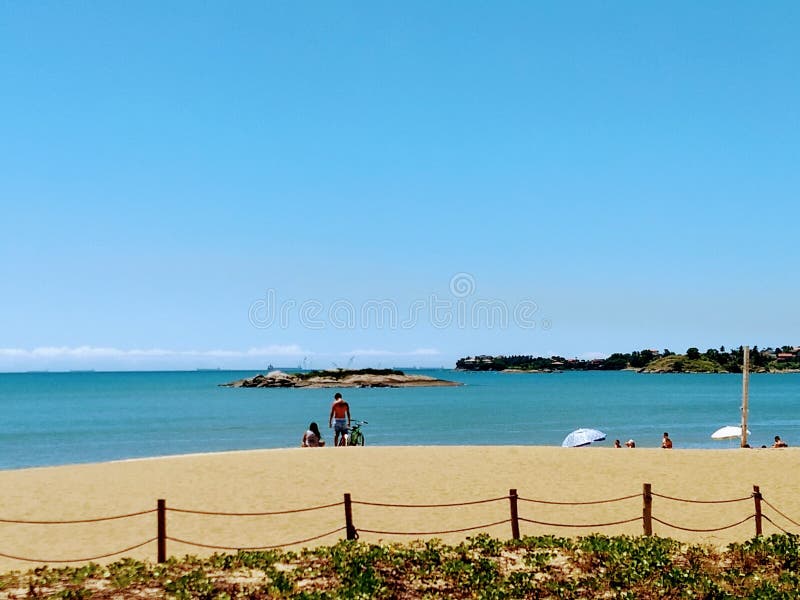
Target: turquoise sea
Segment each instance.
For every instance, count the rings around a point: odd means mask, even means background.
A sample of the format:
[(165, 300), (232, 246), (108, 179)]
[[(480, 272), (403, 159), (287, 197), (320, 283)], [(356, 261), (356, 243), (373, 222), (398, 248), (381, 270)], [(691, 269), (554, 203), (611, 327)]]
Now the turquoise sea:
[[(178, 454), (297, 446), (309, 421), (317, 421), (330, 445), (331, 441), (327, 418), (334, 389), (234, 389), (217, 385), (256, 374), (251, 371), (199, 371), (195, 372), (97, 372), (0, 374), (0, 469), (92, 462)], [(386, 389), (342, 389), (354, 418), (370, 421), (364, 429), (368, 445), (459, 445), (464, 444), (517, 445), (558, 445), (569, 432), (579, 427), (598, 427), (609, 437), (599, 445), (611, 446), (614, 438), (635, 439), (639, 447), (659, 446), (662, 432), (669, 431), (676, 448), (734, 448), (737, 442), (710, 440), (710, 434), (722, 425), (739, 424), (742, 382), (740, 375), (648, 375), (629, 372), (589, 372), (546, 374), (471, 373), (446, 370), (424, 370), (419, 372), (464, 383), (462, 387)], [(750, 381), (750, 444), (769, 444), (776, 433), (792, 445), (800, 444), (800, 374), (771, 375), (755, 374)]]

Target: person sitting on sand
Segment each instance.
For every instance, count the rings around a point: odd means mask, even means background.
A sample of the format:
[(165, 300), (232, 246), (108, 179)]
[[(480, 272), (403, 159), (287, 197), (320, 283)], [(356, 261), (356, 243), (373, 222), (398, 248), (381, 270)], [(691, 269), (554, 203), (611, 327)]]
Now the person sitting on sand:
[(625, 444), (626, 447), (631, 448), (635, 448), (636, 446), (636, 444), (634, 440), (633, 439), (629, 439)]
[(661, 448), (667, 449), (671, 449), (673, 448), (673, 444), (669, 436), (668, 432), (664, 432), (662, 441)]
[(325, 442), (322, 438), (320, 431), (316, 422), (311, 422), (308, 429), (303, 436), (301, 446), (304, 447), (321, 447), (325, 446)]
[(788, 444), (779, 437), (781, 436), (776, 435), (774, 439), (774, 443), (772, 447), (775, 448), (783, 448), (788, 447)]
[(615, 439), (614, 442), (614, 448), (621, 448), (620, 440), (619, 439)]

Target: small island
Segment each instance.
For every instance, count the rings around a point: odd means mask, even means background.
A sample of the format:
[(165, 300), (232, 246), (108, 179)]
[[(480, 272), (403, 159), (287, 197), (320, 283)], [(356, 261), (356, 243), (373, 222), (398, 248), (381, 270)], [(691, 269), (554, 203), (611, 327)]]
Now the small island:
[(337, 369), (335, 370), (318, 370), (307, 372), (288, 373), (278, 370), (229, 383), (221, 384), (222, 387), (249, 388), (381, 388), (457, 386), (462, 384), (423, 375), (416, 374), (410, 375), (398, 370), (388, 369), (361, 369), (355, 370)]

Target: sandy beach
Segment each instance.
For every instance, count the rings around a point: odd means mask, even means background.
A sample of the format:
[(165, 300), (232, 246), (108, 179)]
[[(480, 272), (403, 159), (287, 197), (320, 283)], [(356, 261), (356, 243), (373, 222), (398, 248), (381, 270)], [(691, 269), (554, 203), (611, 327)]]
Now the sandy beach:
[[(654, 494), (694, 500), (746, 500), (716, 504), (695, 504), (653, 497), (653, 517), (687, 529), (713, 529), (741, 521), (754, 513), (753, 485), (759, 485), (765, 500), (794, 520), (800, 522), (800, 500), (792, 478), (800, 466), (800, 449), (767, 449), (687, 450), (525, 447), (383, 447), (268, 450), (185, 456), (1, 472), (0, 554), (49, 561), (90, 558), (132, 547), (156, 537), (156, 499), (166, 499), (168, 555), (211, 554), (214, 549), (190, 546), (173, 540), (239, 548), (284, 544), (344, 528), (344, 506), (284, 515), (235, 517), (184, 513), (168, 509), (247, 513), (290, 510), (342, 502), (344, 493), (352, 494), (353, 520), (362, 541), (402, 540), (431, 536), (454, 542), (479, 531), (423, 536), (370, 533), (366, 530), (389, 532), (439, 532), (508, 520), (508, 499), (454, 508), (399, 508), (365, 505), (358, 502), (409, 504), (455, 503), (504, 497), (514, 487), (524, 499), (566, 502), (587, 502), (636, 495), (630, 499), (612, 503), (566, 506), (519, 501), (520, 518), (561, 525), (610, 523), (642, 516), (642, 483), (651, 483)], [(689, 541), (722, 545), (751, 538), (755, 530), (753, 519), (719, 532), (685, 531), (653, 522), (654, 534)], [(642, 534), (642, 521), (603, 527), (572, 527), (532, 524), (520, 522), (521, 535), (578, 536), (594, 531), (610, 534)], [(142, 512), (151, 511), (138, 516), (94, 523), (46, 525), (3, 522), (80, 520)], [(122, 555), (155, 561), (156, 543), (151, 541)], [(27, 569), (37, 564), (0, 556), (0, 571)], [(797, 533), (799, 529), (764, 504), (763, 513), (784, 528)], [(509, 522), (483, 529), (494, 537), (511, 537)], [(345, 535), (341, 531), (305, 545), (333, 543)], [(780, 530), (764, 520), (765, 536)], [(97, 561), (106, 562), (120, 558), (115, 556)]]

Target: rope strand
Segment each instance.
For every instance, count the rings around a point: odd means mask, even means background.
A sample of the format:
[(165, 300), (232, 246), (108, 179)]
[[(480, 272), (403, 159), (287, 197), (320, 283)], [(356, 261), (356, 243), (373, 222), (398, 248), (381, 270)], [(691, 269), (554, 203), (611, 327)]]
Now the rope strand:
[(679, 498), (661, 494), (655, 492), (651, 492), (651, 496), (659, 497), (665, 499), (687, 503), (708, 504), (720, 504), (747, 501), (752, 499), (752, 495), (747, 497), (724, 500), (699, 500)]
[(504, 496), (482, 500), (453, 503), (429, 504), (403, 504), (383, 503), (353, 500), (350, 504), (355, 504), (380, 507), (403, 508), (431, 508), (456, 507), (489, 503), (495, 502), (503, 500), (507, 500), (510, 496)]
[(156, 508), (143, 511), (121, 515), (86, 519), (53, 521), (37, 520), (20, 520), (4, 519), (0, 518), (0, 523), (17, 524), (51, 525), (74, 524), (79, 524), (92, 523), (122, 519), (139, 516), (156, 512)]
[(772, 524), (774, 526), (785, 534), (790, 535), (791, 535), (791, 532), (790, 532), (774, 522), (766, 515), (762, 514), (762, 518), (766, 520)]
[(338, 502), (329, 504), (304, 508), (298, 509), (291, 509), (279, 511), (257, 512), (247, 512), (243, 513), (206, 511), (176, 508), (167, 507), (165, 510), (178, 513), (214, 516), (252, 517), (255, 516), (269, 516), (291, 514), (320, 510), (335, 507), (342, 506), (344, 502)]
[(688, 532), (698, 532), (702, 533), (722, 531), (728, 529), (738, 526), (755, 517), (755, 515), (751, 514), (742, 520), (733, 524), (717, 528), (699, 529), (691, 528), (687, 528), (672, 524), (657, 518), (652, 516), (652, 520), (668, 527)]
[(48, 559), (35, 559), (22, 557), (1, 553), (0, 552), (0, 557), (27, 562), (42, 563), (51, 563), (55, 564), (88, 562), (110, 557), (125, 553), (142, 547), (157, 540), (157, 538), (151, 538), (151, 539), (136, 545), (114, 552), (92, 557), (85, 558), (67, 559), (54, 560)]
[(591, 524), (572, 524), (552, 523), (533, 520), (521, 517), (519, 517), (519, 521), (540, 525), (556, 527), (582, 528), (593, 527), (601, 527), (617, 525), (630, 523), (642, 520), (641, 515), (633, 518), (614, 522)]
[(167, 536), (167, 540), (192, 546), (210, 549), (225, 550), (244, 550), (248, 551), (255, 550), (262, 550), (280, 548), (310, 542), (344, 531), (347, 528), (343, 526), (336, 529), (319, 535), (304, 539), (280, 544), (270, 545), (255, 547), (229, 546), (213, 545), (200, 543)]
[(588, 505), (610, 503), (622, 501), (641, 497), (641, 494), (633, 494), (631, 495), (611, 499), (591, 501), (574, 502), (554, 501), (550, 501), (518, 497), (518, 500), (526, 502), (553, 505), (560, 505), (571, 506)]
[(510, 522), (512, 519), (507, 519), (497, 522), (459, 529), (427, 532), (407, 532), (387, 531), (375, 530), (360, 528), (357, 530), (360, 532), (384, 535), (422, 536), (425, 535), (439, 535), (465, 532), (480, 529), (485, 529)]
[(800, 523), (796, 522), (778, 509), (762, 497), (762, 502), (768, 506), (782, 517), (794, 525), (800, 527)]

